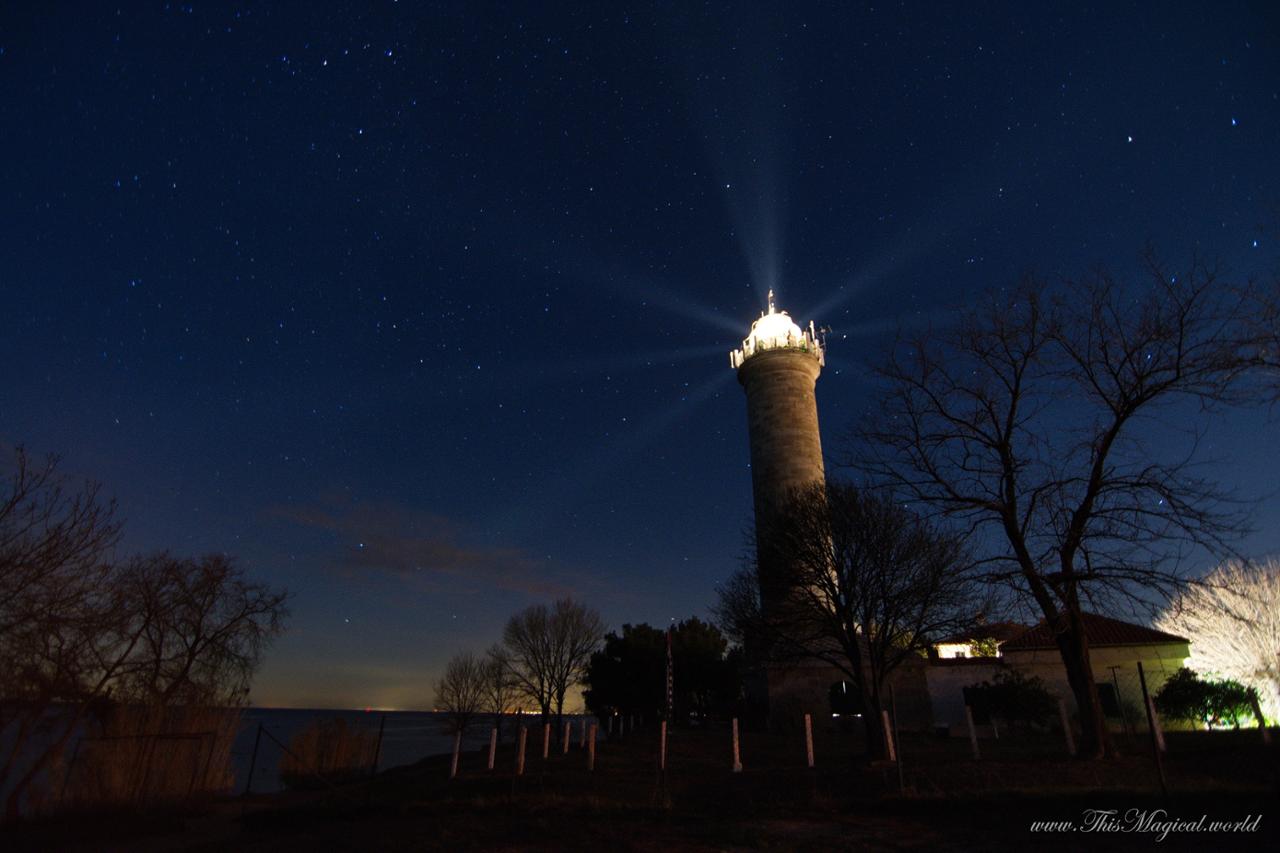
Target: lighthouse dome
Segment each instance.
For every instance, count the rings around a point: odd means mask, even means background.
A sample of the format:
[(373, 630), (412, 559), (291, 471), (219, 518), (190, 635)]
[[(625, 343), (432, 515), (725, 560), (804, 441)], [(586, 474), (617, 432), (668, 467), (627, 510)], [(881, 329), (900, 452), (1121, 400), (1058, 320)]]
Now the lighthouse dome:
[(747, 340), (749, 349), (782, 347), (799, 345), (803, 337), (803, 331), (790, 317), (785, 311), (776, 311), (771, 304), (771, 313), (766, 313), (754, 322)]
[(753, 323), (749, 335), (743, 340), (742, 348), (730, 353), (730, 364), (735, 369), (741, 367), (744, 362), (758, 352), (777, 349), (793, 349), (808, 353), (816, 358), (821, 365), (824, 361), (823, 350), (811, 323), (809, 331), (804, 329), (793, 321), (786, 311), (777, 311), (771, 290), (768, 296), (768, 310)]

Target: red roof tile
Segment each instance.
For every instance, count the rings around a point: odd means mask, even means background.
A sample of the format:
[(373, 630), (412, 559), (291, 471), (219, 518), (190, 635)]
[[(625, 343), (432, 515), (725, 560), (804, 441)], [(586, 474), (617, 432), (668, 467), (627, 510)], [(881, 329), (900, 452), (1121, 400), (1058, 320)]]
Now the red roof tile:
[[(1187, 639), (1143, 626), (1087, 612), (1081, 614), (1089, 647), (1189, 643)], [(1057, 648), (1051, 628), (1043, 621), (1001, 645), (1001, 652), (1022, 649)]]
[(966, 630), (943, 639), (937, 642), (950, 644), (969, 643), (974, 641), (991, 639), (1000, 642), (1006, 641), (1028, 630), (1028, 626), (1014, 622), (993, 622), (976, 625)]

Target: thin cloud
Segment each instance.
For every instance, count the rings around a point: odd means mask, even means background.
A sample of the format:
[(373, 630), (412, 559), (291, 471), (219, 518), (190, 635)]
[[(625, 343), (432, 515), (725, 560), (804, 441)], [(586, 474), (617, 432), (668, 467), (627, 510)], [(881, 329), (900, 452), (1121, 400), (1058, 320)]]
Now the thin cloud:
[(309, 505), (290, 505), (271, 508), (269, 516), (328, 534), (334, 539), (330, 567), (351, 575), (380, 572), (407, 579), (462, 581), (465, 586), (513, 591), (535, 596), (559, 596), (571, 592), (564, 584), (546, 576), (546, 566), (518, 548), (465, 543), (462, 529), (456, 522), (436, 514), (393, 504), (364, 504), (349, 501)]

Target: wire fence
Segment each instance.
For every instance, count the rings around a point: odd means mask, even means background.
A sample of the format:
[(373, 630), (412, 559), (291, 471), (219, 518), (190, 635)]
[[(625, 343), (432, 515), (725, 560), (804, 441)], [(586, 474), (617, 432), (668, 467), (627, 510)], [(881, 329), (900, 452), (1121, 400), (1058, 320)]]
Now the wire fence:
[[(509, 747), (517, 736), (519, 721), (533, 715), (504, 715), (495, 728), (492, 715), (480, 715), (456, 738), (453, 722), (444, 714), (424, 712), (327, 712), (254, 709), (247, 712), (232, 753), (236, 793), (271, 793), (287, 789), (325, 788), (374, 775), (379, 770), (414, 764), (428, 757), (451, 754), (456, 744), (460, 753), (475, 754), (493, 746)], [(572, 736), (580, 739), (593, 718), (566, 714), (564, 719), (573, 725)], [(549, 740), (557, 750), (563, 750), (564, 731), (556, 731)]]
[[(736, 719), (705, 721), (697, 728), (668, 729), (666, 721), (633, 715), (570, 715), (555, 723), (530, 714), (479, 718), (458, 734), (444, 714), (402, 712), (327, 712), (248, 709), (238, 720), (238, 732), (223, 726), (186, 731), (140, 731), (79, 738), (70, 754), (57, 799), (59, 809), (106, 803), (150, 804), (210, 794), (268, 794), (287, 789), (330, 791), (354, 782), (376, 778), (380, 770), (426, 762), (420, 769), (445, 781), (509, 777), (514, 793), (525, 777), (536, 776), (540, 784), (565, 773), (600, 777), (651, 772), (659, 798), (672, 778), (712, 780), (720, 776), (821, 773), (833, 767), (870, 766), (877, 789), (929, 792), (1043, 785), (1046, 762), (1054, 764), (1057, 782), (1090, 784), (1088, 763), (1070, 762), (1083, 739), (1078, 720), (1067, 702), (1059, 702), (1056, 714), (1034, 722), (1010, 721), (975, 702), (968, 688), (951, 697), (963, 707), (962, 723), (923, 728), (901, 725), (893, 703), (884, 711), (883, 730), (860, 715), (813, 710), (792, 730), (768, 732), (747, 727)], [(1168, 790), (1165, 757), (1211, 763), (1225, 740), (1207, 741), (1183, 725), (1162, 725), (1142, 695), (1142, 675), (1116, 667), (1098, 686), (1112, 741), (1149, 784)], [(1256, 749), (1272, 739), (1265, 729), (1236, 732), (1229, 748)]]
[[(500, 749), (489, 748), (483, 740), (474, 748), (461, 747), (447, 760), (425, 764), (412, 779), (433, 785), (510, 785), (510, 794), (561, 792), (591, 797), (611, 786), (632, 784), (648, 775), (655, 802), (666, 802), (675, 788), (731, 788), (734, 779), (783, 792), (780, 796), (814, 796), (822, 779), (838, 787), (842, 796), (853, 791), (871, 796), (906, 791), (935, 795), (1018, 789), (1167, 788), (1161, 764), (1144, 734), (1112, 736), (1123, 757), (1108, 763), (1074, 761), (1081, 734), (1075, 719), (1069, 718), (1066, 730), (1053, 724), (975, 727), (973, 738), (930, 730), (900, 730), (888, 711), (888, 744), (871, 760), (865, 720), (855, 715), (835, 716), (825, 712), (807, 715), (804, 726), (781, 732), (746, 728), (733, 719), (705, 723), (697, 728), (669, 729), (661, 719), (631, 728), (594, 720), (574, 724), (571, 738), (557, 738), (555, 727), (530, 721), (521, 724)], [(1236, 732), (1173, 732), (1159, 756), (1169, 756), (1177, 772), (1171, 779), (1189, 788), (1204, 784), (1204, 779), (1269, 785), (1265, 761), (1243, 776), (1235, 765), (1261, 755), (1262, 733), (1255, 729)]]
[(162, 733), (78, 738), (70, 758), (58, 796), (59, 808), (105, 803), (142, 805), (163, 800), (189, 798), (199, 791), (208, 790), (218, 737), (215, 731), (189, 733)]

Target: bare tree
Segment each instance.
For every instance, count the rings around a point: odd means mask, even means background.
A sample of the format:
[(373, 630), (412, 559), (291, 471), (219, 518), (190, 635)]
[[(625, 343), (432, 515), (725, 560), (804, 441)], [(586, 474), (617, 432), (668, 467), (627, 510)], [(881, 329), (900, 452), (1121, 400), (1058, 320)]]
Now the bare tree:
[[(889, 676), (907, 661), (925, 653), (931, 641), (967, 623), (979, 605), (965, 549), (960, 539), (915, 516), (887, 495), (865, 492), (848, 483), (832, 482), (797, 489), (757, 532), (776, 552), (788, 554), (787, 589), (761, 589), (755, 567), (742, 570), (722, 589), (716, 615), (731, 634), (761, 644), (771, 662), (817, 659), (841, 671), (857, 691), (863, 710), (869, 756), (884, 756), (886, 742), (881, 716)], [(770, 606), (760, 607), (762, 590)]]
[(477, 714), (481, 713), (484, 707), (487, 679), (487, 661), (468, 651), (456, 655), (450, 659), (441, 678), (436, 681), (436, 707), (448, 715), (451, 730), (458, 733), (465, 732)]
[[(1100, 757), (1110, 749), (1081, 616), (1084, 605), (1149, 607), (1183, 584), (1181, 557), (1192, 549), (1223, 554), (1247, 525), (1247, 512), (1195, 467), (1203, 411), (1258, 398), (1260, 387), (1251, 381), (1265, 354), (1245, 298), (1198, 264), (1186, 275), (1171, 275), (1148, 253), (1145, 283), (1125, 289), (1104, 273), (1056, 288), (1031, 279), (1013, 292), (966, 311), (957, 327), (902, 342), (880, 373), (887, 384), (867, 422), (858, 431), (853, 462), (874, 479), (907, 494), (912, 502), (966, 523), (991, 578), (1004, 583), (1039, 612), (1054, 631), (1082, 723), (1081, 756)], [(1148, 440), (1153, 433), (1180, 434), (1183, 446), (1168, 459), (1158, 458)]]
[(596, 612), (566, 597), (557, 601), (550, 608), (545, 605), (531, 606), (511, 617), (506, 626), (503, 637), (511, 673), (520, 689), (538, 704), (544, 718), (549, 717), (554, 707), (557, 722), (562, 718), (565, 697), (570, 687), (582, 682), (591, 655), (602, 641), (605, 631), (604, 623)]
[(144, 701), (159, 705), (242, 702), (265, 642), (282, 628), (284, 594), (250, 582), (223, 556), (187, 562), (166, 556), (120, 564), (111, 558), (119, 533), (112, 503), (100, 499), (95, 483), (72, 489), (57, 473), (55, 457), (35, 466), (21, 449), (17, 450), (0, 505), (0, 728), (7, 732), (0, 753), (0, 788), (7, 789), (5, 816), (13, 819), (37, 782), (48, 778), (71, 740), (107, 703)]
[(115, 503), (101, 499), (99, 484), (89, 482), (72, 489), (57, 472), (58, 458), (50, 455), (42, 463), (34, 462), (20, 446), (5, 471), (8, 479), (0, 501), (0, 656), (0, 699), (6, 699), (30, 685), (20, 679), (33, 667), (46, 669), (53, 661), (41, 664), (28, 656), (36, 651), (25, 638), (51, 628), (50, 620), (75, 612), (87, 616), (111, 568), (111, 555), (120, 535), (120, 524), (115, 518)]
[(1243, 296), (1250, 301), (1250, 313), (1253, 319), (1253, 331), (1261, 341), (1261, 357), (1265, 379), (1269, 386), (1271, 403), (1280, 402), (1280, 276), (1275, 276), (1268, 285), (1261, 285), (1247, 289)]
[(499, 730), (500, 738), (503, 716), (510, 710), (519, 693), (517, 683), (512, 673), (506, 649), (501, 644), (495, 644), (487, 651), (484, 663), (484, 683), (483, 696), (485, 708), (494, 716), (494, 727)]
[(1190, 668), (1213, 677), (1236, 680), (1257, 690), (1266, 714), (1273, 719), (1280, 713), (1280, 561), (1272, 559), (1256, 564), (1231, 561), (1220, 566), (1198, 583), (1187, 588), (1156, 620), (1156, 628), (1191, 639)]
[(16, 818), (20, 801), (30, 786), (62, 753), (91, 703), (104, 695), (138, 640), (140, 626), (113, 585), (112, 551), (121, 533), (113, 502), (101, 499), (99, 485), (90, 482), (76, 488), (58, 474), (56, 456), (37, 464), (19, 447), (7, 469), (7, 481), (0, 502), (0, 729), (6, 732), (0, 764), (0, 788), (7, 788), (6, 819)]
[(210, 554), (198, 559), (182, 559), (164, 553), (131, 561), (121, 572), (119, 581), (128, 597), (144, 612), (143, 633), (121, 677), (119, 692), (130, 699), (147, 703), (237, 706), (246, 702), (250, 683), (266, 645), (283, 630), (288, 593), (249, 579), (241, 567), (226, 555)]

